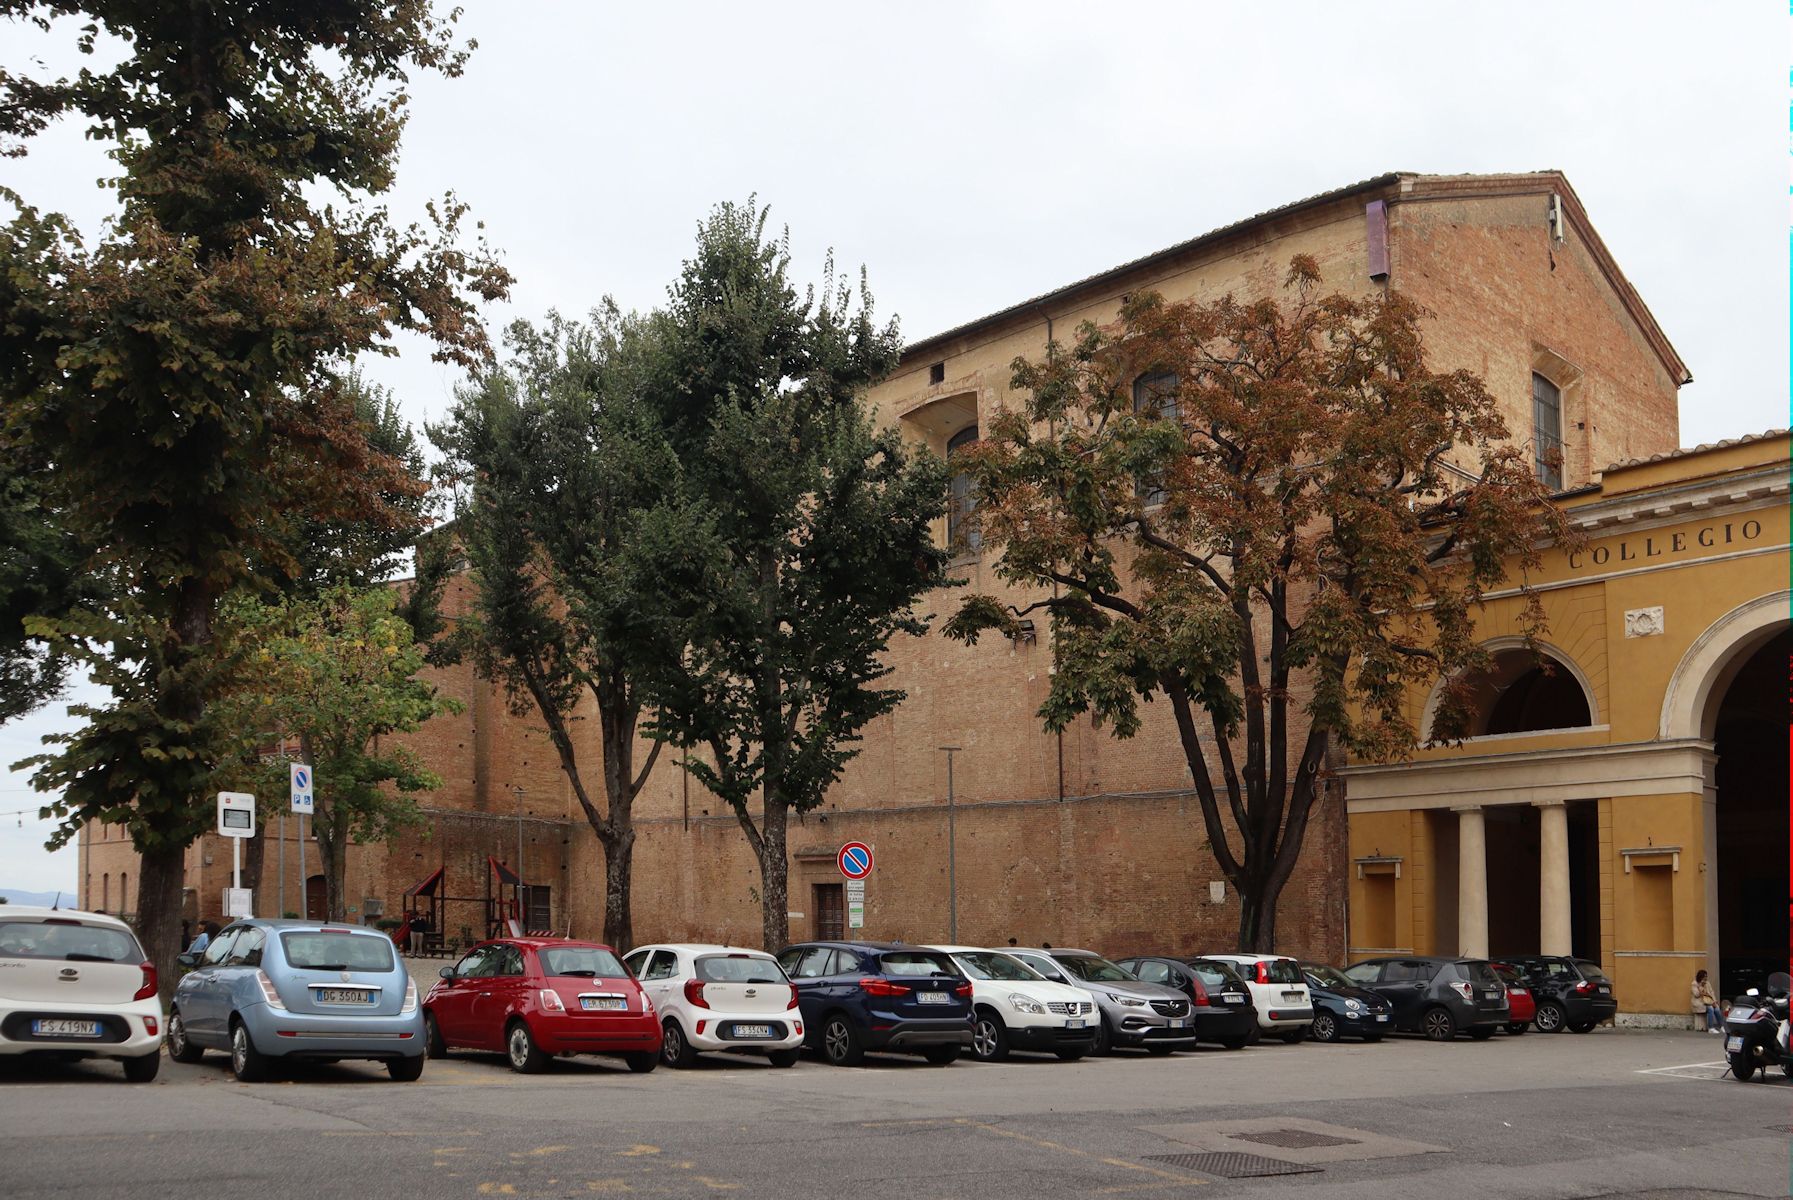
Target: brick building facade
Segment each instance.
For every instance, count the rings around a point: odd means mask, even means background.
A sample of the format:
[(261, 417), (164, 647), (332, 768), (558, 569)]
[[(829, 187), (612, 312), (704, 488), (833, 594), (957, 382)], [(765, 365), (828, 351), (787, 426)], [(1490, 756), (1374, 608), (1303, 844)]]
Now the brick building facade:
[[(1011, 360), (1042, 355), (1049, 336), (1068, 339), (1082, 320), (1112, 321), (1125, 294), (1150, 287), (1172, 299), (1273, 294), (1295, 253), (1317, 258), (1328, 288), (1361, 294), (1398, 287), (1431, 309), (1427, 343), (1434, 365), (1474, 370), (1501, 401), (1517, 438), (1561, 438), (1566, 489), (1588, 482), (1600, 464), (1672, 451), (1677, 444), (1676, 391), (1688, 372), (1593, 230), (1566, 179), (1555, 174), (1380, 177), (1262, 214), (910, 345), (897, 371), (870, 395), (879, 419), (944, 454), (1008, 401)], [(1197, 802), (1166, 706), (1147, 705), (1140, 735), (1120, 742), (1082, 720), (1059, 736), (1044, 733), (1036, 716), (1052, 669), (1047, 621), (1034, 636), (962, 646), (933, 633), (891, 647), (892, 681), (909, 699), (874, 725), (826, 806), (791, 827), (791, 937), (818, 935), (840, 901), (834, 850), (851, 839), (876, 851), (862, 936), (938, 941), (949, 926), (947, 756), (939, 747), (957, 745), (953, 781), (959, 940), (1087, 945), (1112, 953), (1226, 947), (1235, 935), (1238, 906), (1211, 858)], [(438, 718), (411, 740), (447, 784), (430, 799), (427, 831), (351, 852), (347, 893), (365, 917), (368, 899), (396, 914), (405, 888), (442, 866), (448, 894), (473, 898), (449, 909), (448, 937), (481, 933), (489, 856), (514, 864), (521, 830), (523, 872), (555, 927), (590, 936), (601, 930), (602, 853), (573, 800), (542, 729), (461, 667), (436, 675), (442, 689), (468, 702), (464, 715)], [(637, 803), (634, 924), (638, 938), (757, 942), (759, 873), (734, 818), (664, 755)], [(1335, 784), (1315, 807), (1302, 864), (1281, 899), (1278, 927), (1282, 949), (1335, 961), (1347, 952), (1347, 835), (1342, 791)], [(208, 838), (194, 852), (195, 915), (216, 915), (230, 858)], [(128, 842), (83, 838), (85, 903), (97, 904), (102, 877), (132, 870)], [(954, 564), (970, 590), (1006, 592), (975, 551)], [(1556, 388), (1555, 428), (1539, 426), (1536, 377)], [(953, 610), (958, 592), (948, 588), (926, 606), (939, 617)], [(296, 897), (297, 855), (285, 844), (289, 893)], [(451, 613), (466, 600), (466, 582), (457, 580), (446, 597)], [(262, 892), (271, 899), (278, 856), (270, 854)]]

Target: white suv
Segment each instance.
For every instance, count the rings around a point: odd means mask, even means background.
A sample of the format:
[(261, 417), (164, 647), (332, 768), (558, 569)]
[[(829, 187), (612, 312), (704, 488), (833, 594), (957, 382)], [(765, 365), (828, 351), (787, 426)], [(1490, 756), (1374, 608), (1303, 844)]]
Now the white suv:
[(1075, 1061), (1093, 1051), (1099, 1019), (1094, 1002), (1085, 990), (1048, 980), (1016, 958), (1000, 951), (958, 946), (933, 946), (925, 948), (947, 952), (972, 984), (974, 1012), (973, 1054), (979, 1061), (1002, 1061), (1012, 1049), (1052, 1052), (1064, 1061)]
[(1304, 975), (1295, 959), (1279, 955), (1217, 953), (1200, 956), (1234, 965), (1250, 990), (1261, 1032), (1278, 1034), (1285, 1042), (1296, 1043), (1306, 1037), (1312, 1025), (1314, 1014), (1312, 999)]
[(660, 944), (637, 948), (623, 958), (663, 1019), (662, 1061), (673, 1067), (691, 1067), (702, 1050), (763, 1053), (775, 1067), (795, 1065), (805, 1039), (796, 990), (774, 957), (759, 950), (708, 944)]
[(0, 907), (0, 1055), (46, 1054), (66, 1058), (102, 1057), (122, 1060), (125, 1077), (132, 1082), (151, 1082), (160, 1070), (163, 1012), (157, 994), (157, 974), (130, 928), (121, 920), (104, 914), (8, 905)]

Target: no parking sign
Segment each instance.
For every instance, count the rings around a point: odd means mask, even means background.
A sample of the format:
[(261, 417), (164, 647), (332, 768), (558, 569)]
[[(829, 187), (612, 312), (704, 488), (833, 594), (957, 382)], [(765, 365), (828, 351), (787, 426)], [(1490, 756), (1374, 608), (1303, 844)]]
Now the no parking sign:
[(873, 866), (873, 855), (870, 847), (860, 842), (848, 842), (841, 847), (837, 856), (837, 864), (842, 875), (851, 880), (863, 880), (870, 874)]

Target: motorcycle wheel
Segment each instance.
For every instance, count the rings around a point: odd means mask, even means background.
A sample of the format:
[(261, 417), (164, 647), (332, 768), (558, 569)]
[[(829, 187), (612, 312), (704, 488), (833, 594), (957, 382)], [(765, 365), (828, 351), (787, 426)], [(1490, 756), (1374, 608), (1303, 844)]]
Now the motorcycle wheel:
[(1755, 1063), (1745, 1054), (1737, 1053), (1729, 1056), (1730, 1071), (1739, 1081), (1748, 1081), (1755, 1072)]

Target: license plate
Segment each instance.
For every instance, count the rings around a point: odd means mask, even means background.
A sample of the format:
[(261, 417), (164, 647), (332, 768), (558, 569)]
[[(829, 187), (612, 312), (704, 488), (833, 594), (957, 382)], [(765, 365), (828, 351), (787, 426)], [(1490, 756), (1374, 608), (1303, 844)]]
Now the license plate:
[(1502, 997), (1500, 992), (1492, 991), (1484, 992), (1484, 999), (1491, 1002), (1498, 1002)]
[(1389, 1018), (1387, 1013), (1380, 1013), (1375, 1015), (1375, 1020), (1381, 1022), (1386, 1022)]
[(1609, 984), (1602, 984), (1598, 986), (1598, 991), (1603, 994), (1610, 994), (1611, 989)]
[(1168, 1027), (1175, 1029), (1181, 1029), (1189, 1027), (1190, 1022), (1188, 1018), (1173, 1018), (1168, 1023)]
[(1225, 993), (1220, 998), (1226, 1003), (1230, 1005), (1243, 1005), (1247, 999), (1243, 994)]
[(929, 992), (917, 993), (916, 998), (918, 1003), (926, 1005), (945, 1005), (953, 1002), (951, 993)]
[(772, 1030), (770, 1025), (762, 1024), (743, 1024), (737, 1023), (734, 1027), (734, 1036), (738, 1038), (772, 1038)]
[(1302, 994), (1298, 991), (1284, 991), (1283, 994), (1285, 1001), (1298, 1001), (1302, 998)]
[(586, 1010), (627, 1010), (627, 1000), (621, 997), (588, 997), (581, 997), (581, 1009)]
[(1743, 1039), (1738, 1036), (1726, 1037), (1726, 1048), (1727, 1052), (1741, 1052), (1743, 1049)]
[(319, 989), (317, 993), (318, 1002), (325, 1004), (362, 1005), (374, 1003), (375, 996), (374, 992), (355, 989)]
[(58, 1037), (96, 1038), (102, 1034), (102, 1026), (98, 1022), (62, 1019), (42, 1019), (32, 1021), (32, 1031), (35, 1036)]
[(1080, 1030), (1086, 1028), (1086, 1022), (1082, 1019), (1071, 1019), (1066, 1022), (1066, 1028)]

